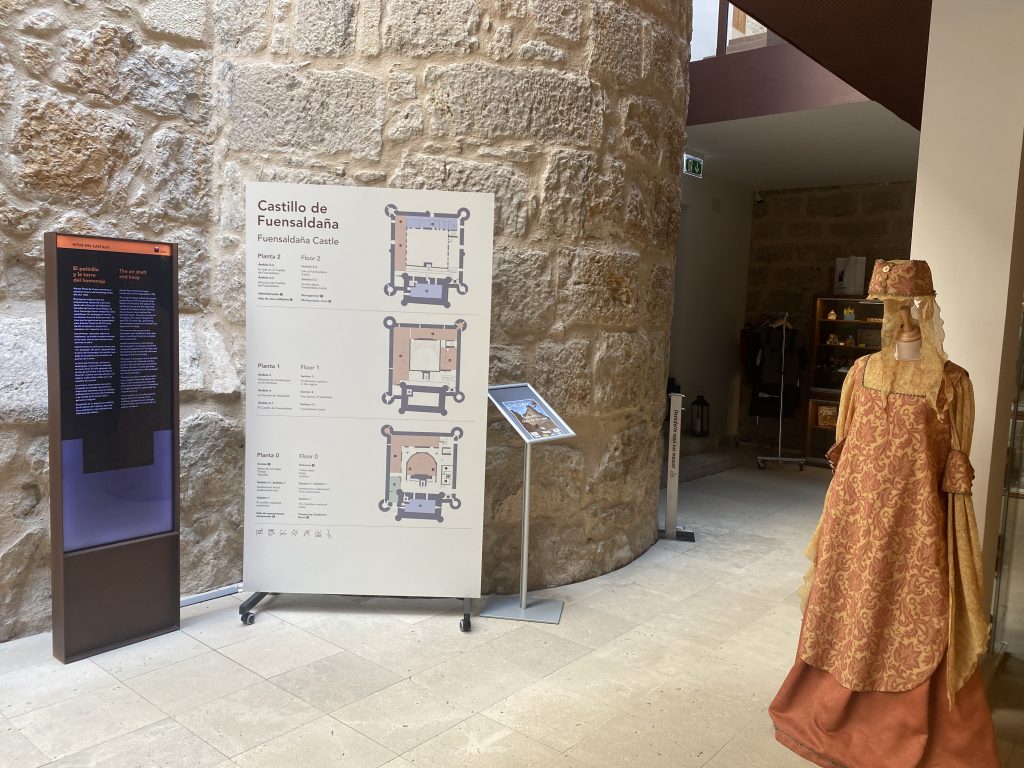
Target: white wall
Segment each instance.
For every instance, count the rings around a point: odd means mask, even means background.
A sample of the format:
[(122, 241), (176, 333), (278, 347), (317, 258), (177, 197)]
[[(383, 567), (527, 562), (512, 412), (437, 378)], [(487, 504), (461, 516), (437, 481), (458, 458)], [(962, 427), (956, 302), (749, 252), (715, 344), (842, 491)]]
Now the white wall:
[(753, 191), (714, 179), (714, 168), (706, 168), (704, 180), (683, 175), (681, 186), (683, 213), (677, 250), (676, 287), (671, 346), (670, 373), (681, 385), (688, 405), (701, 389), (710, 404), (712, 437), (737, 433), (740, 374), (739, 333), (744, 321), (753, 201)]
[(1021, 297), (1024, 293), (1024, 243), (1019, 229), (1024, 223), (1019, 204), (1022, 139), (1024, 135), (1024, 48), (1018, 36), (1024, 25), (1024, 3), (1001, 0), (933, 0), (911, 257), (930, 262), (945, 323), (947, 353), (969, 371), (976, 392), (977, 414), (971, 458), (977, 473), (974, 488), (974, 501), (984, 544), (986, 591), (991, 589), (1004, 474), (1010, 408), (1013, 396)]

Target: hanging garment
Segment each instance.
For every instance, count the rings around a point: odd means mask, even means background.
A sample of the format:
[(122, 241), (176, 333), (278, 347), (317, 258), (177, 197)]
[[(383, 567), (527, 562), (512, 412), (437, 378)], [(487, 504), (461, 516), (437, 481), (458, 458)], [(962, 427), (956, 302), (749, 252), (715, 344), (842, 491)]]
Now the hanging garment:
[(944, 363), (934, 400), (906, 384), (915, 380), (913, 363), (907, 363), (895, 380), (885, 383), (881, 353), (857, 359), (843, 385), (836, 444), (828, 455), (835, 468), (818, 528), (808, 550), (813, 562), (796, 663), (769, 709), (779, 742), (823, 768), (999, 768), (994, 729), (977, 668), (987, 642), (987, 619), (981, 606), (980, 549), (970, 492), (973, 473), (968, 459), (974, 414), (973, 392), (966, 371), (950, 362)]
[(782, 326), (762, 326), (753, 337), (753, 365), (750, 371), (751, 385), (751, 399), (749, 415), (763, 417), (779, 417), (779, 393), (784, 383), (783, 400), (783, 416), (792, 418), (797, 412), (800, 401), (800, 374), (807, 366), (808, 356), (807, 343), (799, 330), (787, 327), (784, 332)]

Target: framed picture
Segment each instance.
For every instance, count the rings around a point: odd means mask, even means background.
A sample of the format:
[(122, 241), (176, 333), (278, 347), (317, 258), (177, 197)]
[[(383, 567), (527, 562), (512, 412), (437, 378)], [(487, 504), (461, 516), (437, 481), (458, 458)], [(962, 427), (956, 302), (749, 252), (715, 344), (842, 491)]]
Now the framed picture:
[(838, 404), (819, 404), (817, 407), (817, 422), (818, 426), (829, 427), (836, 427), (838, 416)]
[(871, 347), (881, 347), (881, 329), (875, 329), (858, 329), (856, 339), (858, 346)]

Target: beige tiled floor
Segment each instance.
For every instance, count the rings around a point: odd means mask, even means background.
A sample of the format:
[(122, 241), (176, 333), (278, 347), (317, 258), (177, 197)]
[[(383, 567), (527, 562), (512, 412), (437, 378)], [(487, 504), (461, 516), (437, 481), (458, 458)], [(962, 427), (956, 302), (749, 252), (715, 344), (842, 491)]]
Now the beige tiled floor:
[[(808, 765), (775, 743), (766, 708), (793, 659), (800, 617), (795, 591), (805, 568), (802, 549), (817, 519), (828, 475), (821, 471), (737, 469), (681, 486), (682, 522), (696, 530), (697, 543), (662, 542), (633, 564), (597, 580), (546, 591), (567, 601), (562, 624), (553, 627), (475, 618), (472, 634), (459, 633), (460, 606), (454, 601), (306, 596), (278, 597), (266, 603), (253, 626), (240, 625), (234, 596), (186, 608), (179, 632), (66, 666), (51, 659), (48, 634), (0, 645), (0, 765), (4, 768), (69, 767), (341, 768), (660, 768), (798, 768)], [(1007, 768), (1024, 768), (1024, 663), (1011, 660), (991, 694), (1002, 754)]]

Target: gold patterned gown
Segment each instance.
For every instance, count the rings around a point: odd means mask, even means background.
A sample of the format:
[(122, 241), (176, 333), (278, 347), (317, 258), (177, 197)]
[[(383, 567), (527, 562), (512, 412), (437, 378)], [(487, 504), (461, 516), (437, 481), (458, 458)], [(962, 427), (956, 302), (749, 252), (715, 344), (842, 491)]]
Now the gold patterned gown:
[(969, 492), (973, 473), (967, 458), (973, 422), (973, 393), (966, 371), (947, 362), (935, 404), (896, 381), (887, 395), (871, 380), (871, 355), (851, 365), (842, 394), (836, 444), (829, 456), (836, 468), (819, 526), (809, 549), (813, 563), (796, 663), (770, 708), (779, 742), (824, 768), (999, 768), (993, 727), (977, 665), (987, 639), (987, 623), (980, 599), (980, 550)]

